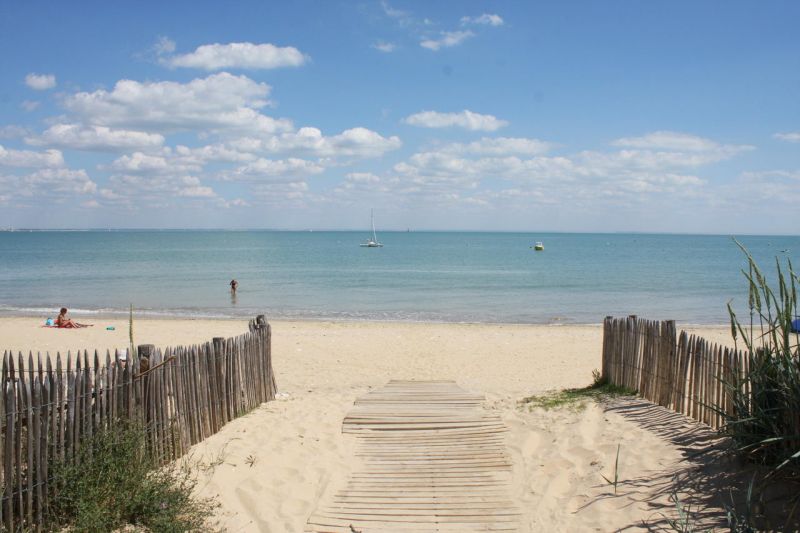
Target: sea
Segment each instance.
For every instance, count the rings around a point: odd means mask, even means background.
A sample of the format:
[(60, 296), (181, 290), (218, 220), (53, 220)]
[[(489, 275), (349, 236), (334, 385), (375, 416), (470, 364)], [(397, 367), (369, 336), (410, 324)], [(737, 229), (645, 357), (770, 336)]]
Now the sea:
[[(742, 271), (748, 263), (732, 236), (710, 235), (460, 232), (380, 232), (381, 248), (360, 248), (367, 235), (362, 232), (312, 231), (130, 231), (0, 231), (0, 315), (54, 317), (60, 307), (69, 307), (71, 315), (126, 315), (132, 305), (136, 316), (206, 318), (250, 317), (260, 313), (276, 319), (304, 319), (481, 323), (597, 324), (606, 316), (636, 315), (653, 319), (673, 319), (683, 324), (726, 324), (729, 320), (727, 305), (730, 301), (741, 317), (747, 315), (748, 283)], [(738, 238), (773, 280), (776, 260), (800, 262), (800, 236), (742, 236)], [(231, 278), (240, 284), (234, 297), (229, 289)], [(543, 242), (545, 251), (533, 251), (535, 241)]]

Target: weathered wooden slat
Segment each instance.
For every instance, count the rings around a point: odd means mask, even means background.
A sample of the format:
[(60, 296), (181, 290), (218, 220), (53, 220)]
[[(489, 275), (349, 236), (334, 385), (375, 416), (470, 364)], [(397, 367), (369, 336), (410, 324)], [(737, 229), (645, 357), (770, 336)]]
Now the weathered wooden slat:
[(750, 397), (749, 382), (743, 378), (747, 373), (752, 355), (711, 343), (702, 338), (682, 331), (678, 335), (674, 321), (648, 321), (631, 316), (621, 319), (606, 317), (603, 326), (603, 375), (610, 383), (635, 388), (640, 396), (715, 428), (721, 428), (734, 408), (730, 388), (739, 386), (746, 397)]
[(5, 390), (6, 432), (4, 451), (4, 479), (5, 483), (4, 498), (4, 523), (6, 531), (13, 531), (15, 523), (14, 514), (14, 504), (13, 499), (15, 483), (15, 463), (16, 456), (15, 443), (17, 413), (16, 390), (13, 374), (13, 356), (9, 356), (10, 378), (6, 381)]
[(306, 531), (334, 531), (351, 524), (359, 531), (429, 530), (473, 531), (518, 530), (519, 510), (508, 498), (511, 462), (501, 433), (506, 429), (499, 417), (485, 412), (481, 408), (482, 396), (465, 392), (452, 381), (421, 382), (392, 381), (382, 389), (368, 393), (357, 400), (343, 422), (343, 432), (358, 435), (358, 445), (355, 453), (361, 460), (360, 466), (351, 474), (344, 487), (322, 502), (307, 524)]

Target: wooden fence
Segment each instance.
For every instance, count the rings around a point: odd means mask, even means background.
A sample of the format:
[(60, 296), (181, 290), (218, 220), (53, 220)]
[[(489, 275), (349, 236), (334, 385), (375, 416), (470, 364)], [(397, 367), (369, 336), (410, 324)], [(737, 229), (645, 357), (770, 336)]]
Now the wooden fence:
[(743, 352), (709, 342), (702, 338), (682, 331), (677, 335), (674, 321), (649, 321), (632, 316), (627, 318), (606, 317), (604, 324), (602, 375), (610, 383), (635, 390), (644, 398), (718, 429), (725, 423), (723, 413), (732, 414), (733, 409), (732, 398), (728, 387), (736, 383), (745, 388), (748, 384), (740, 378), (746, 375), (749, 358)]
[(17, 354), (7, 351), (3, 353), (0, 448), (2, 454), (0, 524), (5, 531), (40, 530), (47, 505), (50, 465), (55, 461), (77, 460), (77, 449), (97, 432), (125, 421), (139, 423), (146, 431), (147, 453), (162, 463), (177, 459), (193, 445), (214, 434), (227, 422), (274, 398), (276, 389), (271, 360), (271, 328), (262, 317), (250, 322), (248, 333), (232, 338), (216, 338), (204, 344), (159, 350), (149, 345), (139, 346), (139, 354), (107, 353), (103, 356), (85, 351), (67, 355)]

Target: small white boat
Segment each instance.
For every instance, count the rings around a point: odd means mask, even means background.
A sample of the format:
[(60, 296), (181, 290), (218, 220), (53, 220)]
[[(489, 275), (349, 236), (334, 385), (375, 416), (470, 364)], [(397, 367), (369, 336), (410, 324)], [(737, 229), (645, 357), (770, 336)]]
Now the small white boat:
[(542, 251), (544, 250), (544, 246), (542, 242), (538, 241), (537, 241), (532, 248), (536, 251)]
[(371, 217), (372, 237), (365, 242), (360, 244), (361, 247), (366, 247), (370, 248), (383, 247), (383, 244), (378, 241), (375, 230), (374, 219), (374, 210), (371, 210)]

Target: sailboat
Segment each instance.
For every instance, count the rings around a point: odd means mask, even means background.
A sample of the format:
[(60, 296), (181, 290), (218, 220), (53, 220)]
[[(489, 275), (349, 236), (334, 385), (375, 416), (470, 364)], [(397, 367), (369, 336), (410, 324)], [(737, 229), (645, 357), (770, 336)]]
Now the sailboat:
[(371, 217), (372, 237), (365, 242), (360, 244), (361, 247), (370, 247), (368, 248), (377, 247), (383, 247), (382, 243), (378, 242), (375, 230), (374, 219), (374, 210), (371, 210)]

